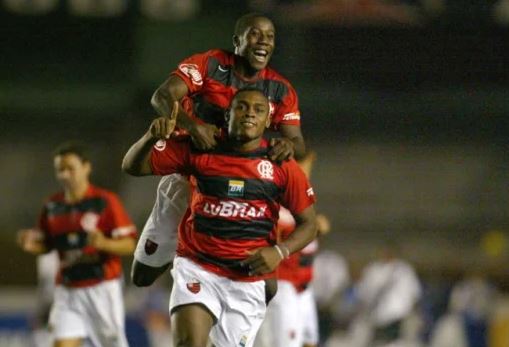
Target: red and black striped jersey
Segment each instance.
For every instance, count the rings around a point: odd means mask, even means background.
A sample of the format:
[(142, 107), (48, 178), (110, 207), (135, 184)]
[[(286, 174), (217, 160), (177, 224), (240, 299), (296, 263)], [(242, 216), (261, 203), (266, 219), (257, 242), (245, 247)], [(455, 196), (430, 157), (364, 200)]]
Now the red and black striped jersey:
[(237, 280), (254, 281), (263, 277), (248, 277), (248, 271), (240, 266), (241, 261), (248, 257), (248, 252), (258, 248), (272, 245), (275, 241), (275, 227), (278, 219), (280, 204), (284, 204), (293, 214), (298, 214), (314, 203), (315, 199), (313, 191), (305, 175), (294, 160), (286, 161), (280, 165), (267, 159), (267, 144), (265, 140), (259, 149), (246, 153), (236, 152), (227, 148), (225, 142), (220, 142), (213, 152), (200, 152), (193, 150), (188, 139), (179, 141), (175, 140), (159, 141), (151, 151), (151, 164), (153, 173), (157, 175), (165, 175), (177, 172), (190, 176), (192, 191), (190, 209), (180, 225), (177, 254), (192, 259), (214, 273)]
[[(301, 291), (307, 288), (313, 277), (313, 260), (318, 250), (318, 241), (315, 239), (300, 251), (293, 254), (287, 259), (283, 260), (277, 268), (276, 277), (280, 280), (288, 281), (293, 284), (297, 291)], [(283, 207), (281, 207), (279, 220), (277, 225), (278, 231), (278, 236), (283, 239), (287, 238), (295, 229), (295, 221), (290, 212)]]
[(117, 195), (109, 191), (90, 185), (87, 190), (85, 196), (79, 202), (69, 203), (65, 201), (63, 192), (55, 194), (48, 199), (44, 205), (39, 220), (39, 227), (44, 233), (46, 243), (49, 249), (57, 249), (60, 260), (60, 268), (56, 282), (71, 287), (84, 287), (93, 285), (102, 281), (120, 277), (122, 270), (119, 256), (99, 251), (87, 244), (87, 230), (99, 230), (108, 238), (136, 237), (136, 229), (123, 207)]
[(216, 125), (221, 128), (225, 122), (224, 117), (225, 111), (229, 106), (235, 92), (239, 89), (247, 87), (255, 87), (263, 91), (269, 100), (272, 120), (272, 128), (277, 130), (280, 125), (300, 125), (300, 114), (297, 95), (290, 82), (269, 67), (259, 71), (255, 79), (246, 80), (239, 76), (233, 69), (235, 57), (234, 53), (216, 49), (191, 56), (181, 62), (172, 74), (179, 76), (186, 84), (189, 90), (189, 97), (185, 98), (183, 104), (187, 111), (207, 123)]

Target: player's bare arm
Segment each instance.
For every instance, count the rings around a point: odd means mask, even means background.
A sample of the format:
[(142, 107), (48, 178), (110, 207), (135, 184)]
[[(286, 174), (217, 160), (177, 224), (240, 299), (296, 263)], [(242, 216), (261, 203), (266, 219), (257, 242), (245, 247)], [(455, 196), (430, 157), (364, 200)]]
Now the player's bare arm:
[(299, 160), (304, 157), (306, 150), (302, 132), (300, 126), (294, 125), (280, 125), (279, 131), (282, 136), (281, 138), (273, 138), (270, 143), (271, 147), (269, 154), (270, 159), (276, 161), (281, 161), (293, 158)]
[(289, 255), (302, 249), (314, 239), (317, 233), (316, 226), (316, 216), (313, 206), (310, 206), (301, 213), (294, 215), (297, 225), (295, 231), (285, 240), (281, 243), (272, 247), (265, 247), (252, 252), (248, 258), (242, 262), (242, 265), (248, 267), (250, 275), (258, 275), (273, 272), (281, 261), (289, 257)]
[[(178, 76), (172, 75), (159, 87), (153, 95), (151, 101), (152, 106), (160, 116), (168, 116), (171, 111), (171, 106), (176, 101), (180, 102), (190, 91), (184, 81)], [(187, 114), (188, 113), (180, 106), (177, 118), (177, 126), (188, 131), (196, 147), (202, 150), (209, 150), (215, 147), (217, 144), (215, 137), (219, 134), (219, 129), (213, 125), (205, 123), (199, 123)]]
[(165, 116), (154, 119), (151, 124), (147, 132), (136, 142), (130, 147), (123, 159), (122, 166), (122, 170), (127, 173), (134, 176), (143, 176), (152, 174), (152, 170), (150, 164), (150, 154), (152, 146), (159, 140), (164, 139), (168, 139), (176, 126), (176, 119), (179, 108), (179, 101), (175, 101), (170, 116)]
[(136, 245), (136, 242), (134, 238), (128, 237), (116, 239), (109, 238), (104, 235), (101, 231), (98, 230), (94, 232), (88, 233), (88, 244), (93, 247), (100, 251), (106, 252), (112, 254), (121, 256), (128, 255), (132, 255)]

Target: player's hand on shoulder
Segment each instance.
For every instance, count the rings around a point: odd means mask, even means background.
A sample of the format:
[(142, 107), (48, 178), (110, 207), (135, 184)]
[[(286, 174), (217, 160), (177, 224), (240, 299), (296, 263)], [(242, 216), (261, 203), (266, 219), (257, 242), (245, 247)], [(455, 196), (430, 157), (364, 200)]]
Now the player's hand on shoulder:
[(173, 106), (171, 113), (168, 117), (164, 116), (163, 117), (159, 117), (153, 120), (149, 128), (149, 131), (152, 137), (158, 139), (168, 139), (174, 130), (176, 126), (177, 115), (179, 108), (179, 103), (176, 101)]
[(271, 160), (280, 162), (286, 160), (292, 159), (294, 157), (295, 149), (294, 144), (291, 140), (287, 138), (282, 137), (280, 138), (272, 138), (270, 141), (270, 147), (268, 155)]
[(216, 137), (218, 137), (221, 131), (215, 126), (211, 124), (205, 124), (207, 123), (202, 124), (196, 123), (190, 131), (190, 134), (194, 145), (200, 150), (206, 151), (211, 150), (217, 145)]

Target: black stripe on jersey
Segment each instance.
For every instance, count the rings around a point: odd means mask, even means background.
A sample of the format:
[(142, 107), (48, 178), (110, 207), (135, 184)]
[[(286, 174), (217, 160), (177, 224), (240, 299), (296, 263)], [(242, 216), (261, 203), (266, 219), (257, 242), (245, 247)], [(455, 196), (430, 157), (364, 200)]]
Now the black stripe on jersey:
[(302, 267), (307, 267), (312, 266), (312, 264), (314, 259), (314, 255), (310, 254), (301, 254), (301, 255), (299, 259), (299, 265)]
[(199, 260), (218, 266), (232, 270), (244, 274), (248, 275), (249, 269), (245, 266), (241, 266), (241, 259), (226, 259), (214, 257), (208, 254), (200, 252), (197, 252), (196, 255)]
[(82, 201), (76, 204), (69, 204), (65, 202), (61, 201), (52, 201), (46, 204), (46, 210), (48, 216), (52, 216), (68, 214), (72, 212), (77, 212), (81, 213), (88, 212), (92, 212), (100, 214), (106, 206), (106, 202), (103, 198), (98, 197), (94, 198), (90, 198)]
[(229, 177), (213, 176), (195, 176), (197, 181), (198, 187), (200, 193), (209, 196), (213, 196), (219, 198), (230, 198), (229, 191), (229, 185), (230, 181), (236, 180), (244, 182), (243, 193), (241, 197), (244, 200), (276, 200), (281, 191), (279, 187), (274, 182), (255, 179), (249, 179)]
[(251, 240), (263, 238), (267, 238), (273, 229), (274, 223), (269, 219), (259, 219), (235, 221), (203, 216), (196, 214), (194, 217), (194, 228), (196, 232), (202, 233), (214, 237), (225, 239)]
[[(254, 82), (248, 82), (238, 78), (234, 72), (232, 66), (228, 65), (221, 65), (217, 59), (210, 57), (208, 61), (208, 77), (222, 84), (226, 87), (230, 86), (239, 89), (249, 87), (253, 87), (262, 90), (267, 97), (272, 101), (279, 104), (289, 92), (287, 85), (281, 81), (270, 79), (261, 79)], [(226, 70), (228, 71), (221, 71)]]
[(51, 239), (51, 245), (56, 249), (62, 251), (74, 249), (80, 249), (84, 247), (87, 243), (88, 235), (86, 232), (80, 231), (76, 231), (74, 232), (69, 232), (62, 234), (55, 235)]
[(208, 60), (208, 67), (207, 76), (221, 83), (226, 86), (231, 86), (231, 77), (233, 74), (233, 65), (221, 65), (218, 59), (211, 57)]

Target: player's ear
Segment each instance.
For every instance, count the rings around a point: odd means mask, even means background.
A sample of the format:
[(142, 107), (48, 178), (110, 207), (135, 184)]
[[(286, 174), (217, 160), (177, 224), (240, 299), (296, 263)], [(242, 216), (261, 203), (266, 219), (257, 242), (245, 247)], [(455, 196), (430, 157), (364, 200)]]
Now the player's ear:
[(230, 111), (231, 109), (229, 108), (227, 109), (226, 110), (224, 116), (226, 124), (227, 123), (229, 123), (230, 117)]
[(234, 47), (236, 48), (240, 46), (240, 39), (238, 35), (234, 34), (232, 37), (232, 42)]

